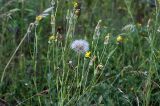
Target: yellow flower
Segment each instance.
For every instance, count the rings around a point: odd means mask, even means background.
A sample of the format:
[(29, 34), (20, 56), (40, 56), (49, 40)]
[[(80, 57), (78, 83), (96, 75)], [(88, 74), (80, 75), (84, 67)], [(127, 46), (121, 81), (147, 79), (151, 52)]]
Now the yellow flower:
[(49, 40), (55, 40), (57, 38), (53, 35), (49, 37)]
[(87, 58), (90, 58), (91, 56), (91, 52), (89, 51), (85, 53), (85, 57)]
[(36, 21), (41, 21), (43, 17), (43, 16), (40, 15), (36, 17)]
[(74, 8), (78, 7), (78, 3), (76, 2), (73, 3), (74, 7)]
[(117, 38), (117, 42), (121, 43), (125, 40), (124, 39), (120, 34)]
[(48, 43), (50, 43), (54, 41), (56, 42), (57, 41), (57, 37), (54, 35), (53, 35), (49, 37), (49, 39)]

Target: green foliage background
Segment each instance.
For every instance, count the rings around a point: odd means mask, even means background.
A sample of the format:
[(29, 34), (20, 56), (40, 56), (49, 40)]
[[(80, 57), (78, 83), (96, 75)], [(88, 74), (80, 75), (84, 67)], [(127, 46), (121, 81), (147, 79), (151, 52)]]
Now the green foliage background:
[[(94, 105), (99, 106), (128, 106), (133, 105), (156, 106), (160, 105), (160, 76), (159, 78), (160, 65), (159, 61), (160, 59), (159, 30), (159, 5), (158, 0), (155, 5), (153, 0), (81, 0), (77, 1), (69, 0), (55, 0), (57, 9), (55, 25), (56, 32), (61, 28), (61, 34), (63, 38), (60, 42), (63, 44), (56, 43), (51, 46), (48, 43), (48, 38), (52, 35), (52, 28), (50, 22), (51, 18), (50, 15), (41, 20), (37, 27), (38, 43), (37, 67), (35, 71), (34, 67), (35, 61), (34, 62), (35, 30), (33, 30), (25, 40), (7, 68), (5, 72), (3, 81), (0, 84), (0, 105), (7, 105), (12, 106), (17, 105), (28, 106), (32, 105), (35, 106), (40, 105), (42, 106), (47, 105), (55, 106), (59, 105), (61, 106), (65, 105), (72, 106), (90, 106)], [(0, 76), (3, 76), (3, 72), (5, 67), (14, 51), (25, 34), (30, 23), (34, 22), (37, 16), (43, 12), (43, 11), (51, 6), (51, 0), (1, 0), (0, 3)], [(73, 77), (75, 74), (74, 70), (68, 66), (68, 61), (73, 60), (75, 70), (79, 61), (79, 73), (83, 68), (83, 66), (87, 68), (83, 70), (87, 71), (90, 60), (95, 56), (97, 57), (92, 68), (88, 68), (89, 72), (87, 87), (83, 86), (83, 85), (79, 87)], [(73, 38), (66, 41), (66, 33), (68, 29), (66, 18), (67, 12), (73, 10), (73, 2), (80, 2), (80, 14), (77, 19)], [(90, 59), (87, 59), (82, 56), (78, 57), (76, 53), (71, 50), (69, 46), (71, 42), (76, 39), (85, 39), (89, 42), (92, 55)], [(98, 20), (102, 20), (100, 27), (100, 36), (97, 41), (97, 48), (95, 47), (93, 37)], [(99, 64), (103, 64), (103, 70), (98, 70), (102, 74), (94, 76), (94, 72)], [(106, 35), (110, 36), (109, 43), (106, 48), (103, 43)], [(125, 39), (122, 43), (117, 44), (116, 39), (119, 34)], [(66, 78), (67, 74), (65, 71), (69, 72), (68, 78), (64, 85), (61, 82), (64, 76)], [(67, 50), (64, 54), (62, 53), (65, 42), (67, 42)], [(49, 59), (48, 56), (48, 50), (50, 50)], [(56, 54), (51, 56), (52, 52)], [(103, 56), (100, 54), (104, 53)]]

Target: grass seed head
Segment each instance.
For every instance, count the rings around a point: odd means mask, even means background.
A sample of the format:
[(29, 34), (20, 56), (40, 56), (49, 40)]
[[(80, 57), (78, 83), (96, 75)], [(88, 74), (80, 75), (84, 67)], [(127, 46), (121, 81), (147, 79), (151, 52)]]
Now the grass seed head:
[(105, 36), (104, 43), (104, 45), (107, 45), (109, 42), (110, 34), (107, 34), (107, 36)]

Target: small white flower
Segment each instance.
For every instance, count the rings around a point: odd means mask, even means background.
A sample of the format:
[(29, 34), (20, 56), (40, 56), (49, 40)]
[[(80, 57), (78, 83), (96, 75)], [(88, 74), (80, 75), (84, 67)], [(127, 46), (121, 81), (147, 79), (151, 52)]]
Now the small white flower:
[(73, 41), (71, 45), (71, 49), (72, 49), (78, 53), (84, 53), (88, 51), (89, 49), (89, 45), (87, 41), (85, 40), (77, 40)]
[(25, 83), (25, 86), (28, 86), (28, 83)]
[(71, 60), (67, 63), (72, 64), (73, 64), (73, 62)]

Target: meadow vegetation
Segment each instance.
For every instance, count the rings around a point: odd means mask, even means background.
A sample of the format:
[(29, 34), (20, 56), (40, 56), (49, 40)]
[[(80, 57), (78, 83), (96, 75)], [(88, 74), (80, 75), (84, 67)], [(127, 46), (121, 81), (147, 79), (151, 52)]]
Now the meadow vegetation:
[(160, 15), (159, 0), (0, 0), (0, 83), (0, 106), (160, 106), (160, 45), (159, 43), (160, 37)]

